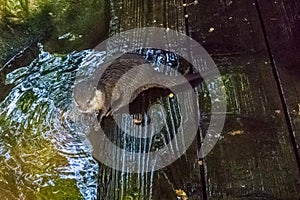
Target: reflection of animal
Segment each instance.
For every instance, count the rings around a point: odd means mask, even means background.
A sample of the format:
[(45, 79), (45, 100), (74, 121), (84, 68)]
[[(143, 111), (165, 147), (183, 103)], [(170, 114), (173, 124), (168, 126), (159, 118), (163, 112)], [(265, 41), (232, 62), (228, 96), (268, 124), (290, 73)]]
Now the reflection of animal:
[[(99, 112), (99, 119), (102, 120), (102, 117), (109, 115), (130, 103), (142, 92), (152, 87), (165, 88), (174, 86), (177, 81), (176, 77), (170, 78), (170, 77), (163, 87), (160, 83), (162, 74), (153, 70), (149, 71), (149, 74), (157, 73), (157, 76), (155, 75), (150, 78), (152, 82), (149, 84), (145, 84), (138, 87), (137, 86), (149, 77), (145, 77), (145, 71), (142, 71), (135, 67), (142, 65), (149, 64), (141, 55), (127, 53), (115, 60), (107, 67), (105, 71), (101, 68), (94, 73), (92, 77), (77, 84), (74, 89), (74, 99), (76, 104), (81, 112), (86, 113)], [(119, 80), (122, 83), (117, 84)]]

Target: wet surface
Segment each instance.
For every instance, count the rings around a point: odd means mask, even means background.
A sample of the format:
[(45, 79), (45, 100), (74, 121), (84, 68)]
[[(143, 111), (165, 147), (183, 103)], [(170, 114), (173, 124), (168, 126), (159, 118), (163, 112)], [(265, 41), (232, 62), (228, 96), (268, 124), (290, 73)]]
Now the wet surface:
[[(77, 70), (87, 66), (91, 56), (96, 60), (104, 59), (105, 52), (96, 54), (90, 50), (72, 53), (67, 55), (54, 55), (44, 51), (41, 45), (39, 56), (28, 66), (19, 68), (6, 75), (5, 80), (6, 84), (12, 86), (8, 96), (1, 102), (1, 130), (3, 153), (3, 170), (13, 176), (16, 180), (2, 188), (5, 196), (12, 195), (13, 198), (34, 196), (43, 198), (54, 199), (69, 196), (75, 198), (94, 199), (98, 193), (98, 198), (120, 199), (136, 195), (140, 198), (147, 199), (153, 195), (150, 189), (154, 179), (154, 172), (145, 175), (125, 174), (117, 176), (123, 179), (124, 183), (114, 187), (115, 178), (106, 184), (99, 183), (99, 190), (97, 194), (97, 182), (105, 177), (120, 173), (100, 165), (100, 174), (97, 173), (98, 164), (91, 156), (91, 148), (86, 142), (86, 136), (89, 132), (89, 128), (81, 122), (80, 114), (74, 108), (72, 102), (72, 90), (76, 75), (87, 76), (94, 70), (89, 65), (89, 70)], [(122, 136), (123, 133), (117, 130), (117, 125), (111, 124), (114, 120), (110, 118), (105, 120), (104, 126), (112, 140), (125, 149), (136, 151), (155, 150), (168, 143), (174, 137), (171, 133), (175, 132), (179, 123), (178, 114), (179, 109), (176, 104), (176, 97), (168, 97), (164, 100), (158, 100), (170, 111), (161, 114), (163, 118), (163, 123), (168, 125), (161, 133), (146, 141), (138, 141), (134, 137)], [(179, 67), (179, 59), (170, 54), (150, 49), (146, 51), (141, 51), (150, 63), (156, 63), (156, 70), (164, 72), (164, 68), (160, 68), (160, 63), (168, 64), (174, 67)], [(15, 189), (13, 188), (23, 176), (31, 176), (25, 185), (21, 184)], [(125, 127), (133, 123), (132, 117), (128, 119), (121, 116)], [(10, 173), (11, 162), (15, 162), (16, 167)], [(26, 163), (37, 163), (37, 170)], [(119, 187), (120, 192), (116, 194), (110, 192)], [(3, 182), (8, 181), (5, 173), (2, 177)], [(162, 59), (164, 54), (173, 59)], [(31, 169), (30, 171), (24, 170), (23, 167)], [(42, 167), (49, 165), (50, 169)], [(19, 157), (26, 157), (19, 161)], [(169, 195), (175, 195), (174, 191)], [(147, 123), (143, 126), (148, 128)], [(145, 120), (148, 115), (144, 115)], [(112, 186), (107, 188), (107, 184)], [(32, 192), (31, 188), (36, 188)]]
[(211, 1), (201, 5), (188, 7), (188, 11), (192, 14), (189, 20), (192, 37), (196, 38), (212, 55), (220, 70), (226, 87), (228, 98), (227, 120), (222, 134), (222, 138), (204, 162), (206, 169), (207, 198), (228, 199), (299, 199), (299, 171), (293, 146), (284, 114), (284, 110), (273, 72), (263, 33), (254, 1)]
[[(291, 120), (295, 136), (299, 137), (298, 72), (298, 54), (299, 6), (297, 2), (263, 2), (259, 1), (273, 57), (268, 55), (269, 49), (264, 37), (255, 1), (217, 1), (190, 3), (184, 11), (182, 1), (111, 0), (106, 2), (98, 1), (79, 2), (58, 1), (56, 11), (51, 7), (45, 7), (47, 13), (41, 16), (40, 21), (20, 4), (6, 4), (19, 10), (14, 19), (8, 17), (6, 23), (1, 24), (0, 42), (1, 48), (1, 62), (13, 58), (0, 72), (0, 197), (7, 199), (161, 199), (299, 199), (300, 178), (292, 138), (287, 120)], [(93, 53), (90, 49), (110, 35), (133, 28), (146, 26), (166, 27), (188, 33), (205, 47), (212, 56), (222, 74), (220, 79), (209, 85), (202, 84), (195, 88), (201, 113), (200, 130), (198, 136), (184, 155), (171, 165), (158, 171), (139, 174), (120, 172), (97, 162), (92, 156), (92, 149), (85, 137), (92, 129), (86, 125), (85, 118), (73, 107), (71, 94), (76, 75), (88, 76), (94, 71), (93, 67), (87, 71), (77, 70), (88, 66), (87, 56), (91, 56), (96, 60), (105, 59), (105, 52)], [(131, 152), (151, 151), (161, 148), (176, 136), (181, 114), (175, 98), (167, 95), (164, 99), (155, 97), (153, 103), (161, 103), (168, 112), (159, 112), (157, 125), (166, 126), (160, 133), (146, 139), (137, 139), (145, 129), (147, 134), (156, 128), (149, 127), (149, 116), (145, 113), (136, 113), (132, 115), (118, 115), (123, 130), (138, 124), (142, 129), (130, 131), (131, 136), (126, 135), (109, 116), (102, 123), (108, 137), (117, 145)], [(220, 101), (227, 101), (227, 118), (220, 140), (214, 149), (204, 160), (200, 159), (199, 150), (210, 121), (211, 109), (209, 89), (218, 90), (218, 83), (223, 81), (227, 94)], [(156, 66), (156, 70), (168, 73), (160, 64), (170, 65), (183, 73), (189, 71), (189, 66), (181, 63), (179, 58), (172, 54), (152, 49), (138, 51), (149, 61)], [(140, 95), (139, 100), (132, 105), (134, 110), (144, 110), (148, 107), (147, 100), (155, 96), (155, 91)], [(274, 59), (279, 72), (286, 102), (282, 102), (281, 93), (276, 85), (277, 79), (272, 70), (273, 64), (270, 59)], [(19, 37), (22, 33), (26, 33), (24, 37), (10, 43), (13, 38)], [(290, 118), (285, 115), (285, 108), (282, 103), (286, 103)], [(39, 32), (33, 28), (44, 26)], [(45, 47), (36, 45), (40, 41)], [(122, 45), (122, 41), (112, 47)], [(145, 162), (141, 157), (137, 162)], [(151, 161), (143, 164), (151, 166)]]
[[(300, 54), (298, 50), (300, 47), (300, 40), (299, 36), (300, 26), (300, 17), (299, 19), (300, 7), (299, 2), (295, 1), (286, 2), (282, 1), (274, 2), (268, 2), (258, 1), (258, 5), (261, 12), (262, 22), (265, 27), (265, 33), (266, 39), (269, 45), (269, 51), (274, 62), (273, 65), (275, 70), (278, 74), (278, 83), (282, 88), (282, 95), (283, 101), (286, 106), (287, 113), (286, 114), (290, 122), (290, 132), (294, 135), (295, 141), (296, 150), (298, 150), (298, 163), (300, 163), (299, 152), (300, 154), (299, 145), (300, 138), (299, 127), (299, 86), (298, 82), (300, 74), (299, 72), (300, 60)], [(274, 32), (277, 34), (270, 34)]]
[(1, 103), (1, 111), (0, 115), (1, 127), (1, 195), (10, 199), (34, 198), (61, 199), (65, 198), (80, 199), (84, 197), (86, 199), (93, 199), (97, 193), (97, 172), (98, 166), (91, 156), (90, 149), (84, 143), (85, 132), (82, 130), (73, 129), (73, 122), (68, 112), (72, 110), (71, 88), (73, 84), (78, 66), (89, 52), (83, 52), (70, 54), (66, 56), (55, 56), (47, 52), (42, 51), (39, 55), (29, 66), (20, 68), (6, 75), (6, 83), (14, 85), (10, 93)]

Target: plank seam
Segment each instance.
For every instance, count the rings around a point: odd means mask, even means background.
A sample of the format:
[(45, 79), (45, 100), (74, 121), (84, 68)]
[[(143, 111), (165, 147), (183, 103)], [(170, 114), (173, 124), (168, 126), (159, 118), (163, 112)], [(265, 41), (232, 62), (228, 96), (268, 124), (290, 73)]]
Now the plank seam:
[(279, 75), (279, 72), (276, 66), (272, 52), (265, 25), (263, 19), (260, 6), (259, 7), (259, 2), (258, 0), (254, 0), (259, 19), (261, 25), (262, 31), (269, 57), (272, 70), (275, 80), (277, 88), (279, 92), (280, 99), (282, 104), (284, 115), (291, 141), (295, 155), (295, 158), (298, 166), (298, 170), (300, 173), (300, 158), (298, 150), (298, 145), (296, 141), (296, 137), (292, 122), (292, 119), (289, 113), (284, 91), (282, 87), (282, 82)]
[[(204, 164), (200, 165), (200, 174), (202, 189), (202, 196), (203, 200), (208, 200), (207, 195), (207, 187), (205, 174), (205, 170), (204, 163), (203, 159), (198, 160)], [(183, 6), (183, 14), (185, 25), (185, 31), (187, 36), (190, 36), (189, 31), (189, 22), (188, 18), (189, 16), (187, 10), (187, 6)], [(197, 138), (199, 149), (201, 145), (201, 141), (200, 130), (198, 127), (198, 129)], [(193, 70), (193, 67), (189, 62), (189, 68), (191, 74)], [(183, 0), (183, 4), (187, 5), (187, 0)]]

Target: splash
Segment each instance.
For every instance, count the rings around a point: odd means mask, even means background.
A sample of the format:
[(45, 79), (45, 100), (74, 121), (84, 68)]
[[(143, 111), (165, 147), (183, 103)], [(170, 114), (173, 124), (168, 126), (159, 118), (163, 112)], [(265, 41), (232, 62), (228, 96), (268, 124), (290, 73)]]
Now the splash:
[[(39, 56), (28, 66), (23, 67), (16, 70), (7, 75), (6, 84), (13, 84), (14, 87), (10, 93), (0, 105), (0, 181), (1, 187), (0, 192), (0, 196), (11, 197), (12, 199), (23, 198), (28, 199), (33, 198), (62, 199), (66, 197), (73, 199), (95, 199), (97, 192), (97, 174), (98, 166), (96, 161), (92, 158), (90, 147), (84, 142), (86, 134), (89, 130), (81, 122), (78, 114), (72, 103), (72, 90), (74, 83), (76, 74), (79, 68), (84, 67), (82, 63), (88, 64), (84, 61), (89, 55), (94, 54), (93, 59), (100, 59), (104, 56), (103, 52), (97, 54), (89, 50), (78, 52), (74, 52), (67, 55), (53, 55), (48, 52), (44, 52), (41, 45)], [(87, 73), (80, 76), (86, 76), (91, 72), (92, 68), (88, 70), (79, 70)]]

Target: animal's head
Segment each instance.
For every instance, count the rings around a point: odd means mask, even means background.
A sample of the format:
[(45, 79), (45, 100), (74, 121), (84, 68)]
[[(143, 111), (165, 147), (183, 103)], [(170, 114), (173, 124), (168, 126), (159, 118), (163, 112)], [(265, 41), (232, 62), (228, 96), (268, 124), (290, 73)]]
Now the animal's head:
[(92, 80), (88, 79), (83, 81), (82, 81), (75, 85), (74, 91), (73, 94), (74, 102), (80, 112), (84, 113), (88, 113), (101, 112), (104, 106), (105, 102), (105, 94), (103, 90), (97, 89), (97, 84)]

